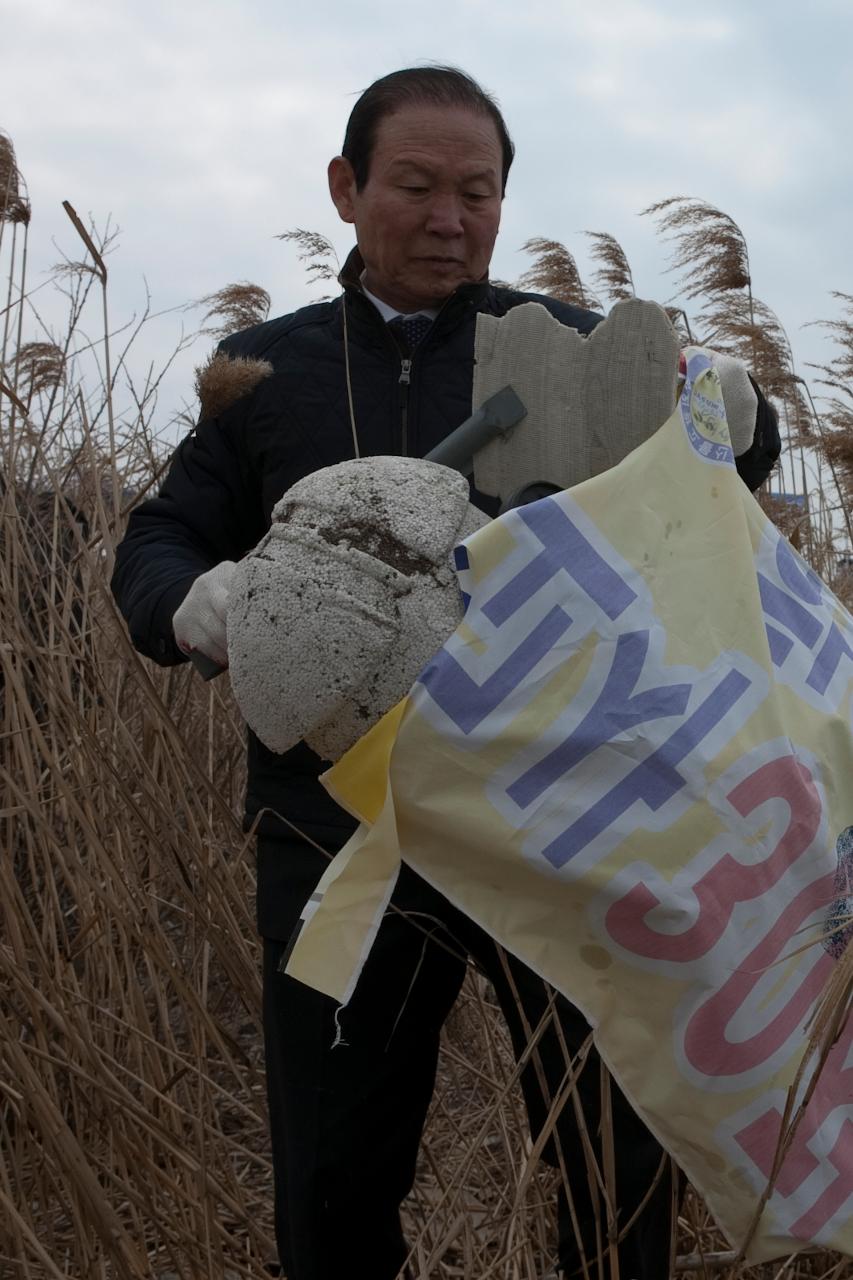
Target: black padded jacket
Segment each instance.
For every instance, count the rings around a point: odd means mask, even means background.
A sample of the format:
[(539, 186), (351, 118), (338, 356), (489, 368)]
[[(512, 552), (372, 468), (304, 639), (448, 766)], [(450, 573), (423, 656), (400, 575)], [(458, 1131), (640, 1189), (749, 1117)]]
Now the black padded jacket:
[[(344, 309), (345, 305), (352, 409), (361, 455), (424, 455), (471, 413), (475, 319), (479, 312), (499, 316), (527, 300), (541, 303), (561, 322), (587, 334), (601, 317), (561, 302), (484, 283), (462, 287), (445, 303), (425, 340), (417, 348), (407, 369), (400, 349), (371, 301), (361, 291), (355, 275), (337, 300), (309, 306), (228, 338), (220, 348), (229, 354), (268, 360), (275, 372), (219, 416), (204, 419), (178, 447), (158, 496), (143, 502), (133, 513), (117, 554), (111, 586), (137, 650), (163, 666), (187, 660), (173, 640), (172, 618), (195, 578), (223, 560), (240, 560), (268, 530), (273, 506), (289, 487), (309, 472), (355, 456), (344, 354)], [(338, 843), (353, 822), (330, 798), (316, 778), (326, 765), (302, 743), (281, 756), (271, 752), (249, 732), (246, 824), (257, 820), (260, 833), (288, 834), (275, 815), (280, 813), (320, 842)], [(773, 465), (773, 442), (761, 433), (761, 414), (745, 480), (754, 489)], [(475, 493), (472, 499), (491, 515), (488, 500)], [(348, 261), (344, 279), (360, 264)]]

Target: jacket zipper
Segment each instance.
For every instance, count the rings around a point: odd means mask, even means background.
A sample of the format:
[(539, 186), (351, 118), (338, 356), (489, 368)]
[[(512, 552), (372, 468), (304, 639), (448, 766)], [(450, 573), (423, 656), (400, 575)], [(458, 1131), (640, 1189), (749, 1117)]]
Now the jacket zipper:
[(401, 369), (398, 381), (400, 389), (401, 435), (401, 456), (408, 456), (408, 397), (411, 378), (412, 359), (403, 357), (401, 361)]

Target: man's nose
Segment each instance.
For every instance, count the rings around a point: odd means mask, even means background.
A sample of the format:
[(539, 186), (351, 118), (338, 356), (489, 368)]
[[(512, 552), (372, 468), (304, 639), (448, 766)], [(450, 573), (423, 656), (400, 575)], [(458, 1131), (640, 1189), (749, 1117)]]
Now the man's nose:
[(454, 237), (463, 234), (462, 211), (462, 202), (457, 196), (449, 194), (437, 194), (431, 202), (426, 223), (426, 231), (445, 237)]

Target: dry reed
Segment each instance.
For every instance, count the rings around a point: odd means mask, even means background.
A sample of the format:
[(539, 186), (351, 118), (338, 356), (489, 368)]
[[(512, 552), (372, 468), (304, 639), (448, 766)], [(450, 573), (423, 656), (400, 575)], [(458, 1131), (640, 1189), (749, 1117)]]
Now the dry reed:
[(204, 329), (205, 333), (218, 338), (252, 327), (265, 321), (269, 312), (271, 301), (269, 293), (260, 286), (248, 282), (230, 283), (192, 305), (208, 307), (203, 320), (215, 320), (219, 322)]
[(632, 272), (625, 252), (614, 236), (605, 232), (588, 231), (584, 233), (592, 240), (591, 256), (599, 265), (592, 278), (604, 296), (614, 302), (626, 300), (636, 295)]
[(533, 255), (533, 263), (517, 282), (517, 288), (542, 293), (571, 304), (593, 310), (600, 309), (600, 302), (584, 284), (574, 256), (560, 241), (535, 236), (524, 243), (521, 250)]
[(26, 194), (26, 188), (19, 170), (12, 141), (8, 134), (0, 129), (0, 222), (21, 223), (28, 223), (31, 215), (30, 204)]
[(326, 281), (330, 282), (336, 280), (341, 269), (334, 246), (328, 238), (316, 232), (300, 228), (294, 228), (274, 237), (296, 245), (298, 257), (304, 264), (306, 275), (310, 282)]

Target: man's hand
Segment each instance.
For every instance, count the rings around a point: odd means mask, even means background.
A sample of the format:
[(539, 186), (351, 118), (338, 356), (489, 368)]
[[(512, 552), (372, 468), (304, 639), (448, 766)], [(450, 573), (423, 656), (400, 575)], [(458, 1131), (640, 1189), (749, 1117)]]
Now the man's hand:
[(738, 456), (746, 452), (752, 444), (755, 432), (758, 401), (745, 364), (732, 356), (716, 352), (709, 352), (713, 366), (719, 377), (734, 454)]
[[(756, 419), (758, 400), (746, 367), (741, 361), (729, 355), (716, 352), (708, 348), (701, 348), (710, 360), (719, 377), (733, 451), (736, 457), (746, 452), (752, 444), (756, 428)], [(678, 394), (680, 396), (686, 374), (686, 358), (683, 352), (680, 357)]]
[(224, 561), (196, 579), (184, 600), (173, 616), (173, 629), (177, 645), (186, 654), (200, 652), (222, 667), (228, 666), (227, 647), (227, 614), (231, 584), (236, 566), (233, 561)]
[[(781, 452), (777, 413), (743, 363), (735, 358), (703, 348), (719, 376), (737, 471), (751, 492), (756, 492), (772, 472)], [(678, 393), (680, 397), (686, 372), (686, 359), (683, 352), (680, 358)]]

